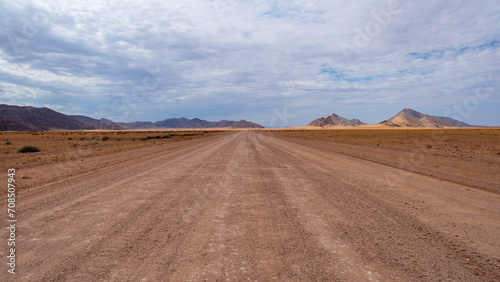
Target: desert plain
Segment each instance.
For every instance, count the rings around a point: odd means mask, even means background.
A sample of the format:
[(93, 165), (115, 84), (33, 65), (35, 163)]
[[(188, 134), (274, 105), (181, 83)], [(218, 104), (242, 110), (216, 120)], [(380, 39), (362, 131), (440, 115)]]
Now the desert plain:
[[(322, 130), (296, 129), (262, 130), (101, 131), (43, 132), (32, 133), (4, 132), (0, 135), (0, 166), (4, 172), (0, 180), (7, 184), (7, 168), (16, 168), (18, 226), (16, 243), (18, 258), (16, 281), (240, 281), (244, 280), (315, 281), (321, 280), (342, 281), (500, 281), (500, 128), (425, 129), (364, 129), (348, 128)], [(41, 152), (21, 154), (16, 151), (27, 145), (39, 147)], [(3, 263), (0, 281), (12, 279)], [(0, 254), (5, 259), (8, 250), (5, 243)], [(8, 238), (7, 230), (2, 227), (1, 238)], [(7, 194), (4, 188), (2, 199), (6, 204)]]

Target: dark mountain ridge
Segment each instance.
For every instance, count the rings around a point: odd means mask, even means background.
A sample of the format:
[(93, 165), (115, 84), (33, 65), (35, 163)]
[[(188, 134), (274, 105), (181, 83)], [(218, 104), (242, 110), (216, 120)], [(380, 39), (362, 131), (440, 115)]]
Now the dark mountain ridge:
[(142, 129), (158, 129), (183, 128), (264, 128), (257, 124), (242, 120), (240, 121), (233, 121), (223, 120), (215, 122), (208, 121), (197, 118), (192, 119), (182, 118), (172, 118), (154, 122), (135, 122), (123, 123), (125, 122), (116, 123), (108, 119), (95, 119), (90, 117), (79, 115), (66, 115), (47, 108), (38, 108), (30, 106), (22, 106), (0, 105), (0, 131), (36, 131), (59, 130), (86, 130), (99, 129), (103, 130)]
[(69, 116), (62, 114), (47, 108), (37, 108), (29, 106), (25, 107), (5, 105), (3, 103), (0, 107), (0, 131), (41, 131), (62, 129), (63, 130), (75, 130), (92, 129), (89, 125)]

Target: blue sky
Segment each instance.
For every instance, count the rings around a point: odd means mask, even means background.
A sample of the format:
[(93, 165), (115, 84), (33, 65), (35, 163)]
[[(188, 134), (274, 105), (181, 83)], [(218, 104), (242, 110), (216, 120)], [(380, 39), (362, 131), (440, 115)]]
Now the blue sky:
[(195, 0), (189, 1), (92, 1), (59, 0), (55, 1), (0, 1), (0, 103), (46, 107), (68, 114), (82, 114), (97, 118), (105, 117), (117, 121), (155, 121), (173, 117), (201, 118), (209, 120), (232, 119), (246, 119), (268, 126), (302, 126), (314, 119), (334, 113), (349, 118), (357, 118), (368, 123), (375, 123), (391, 117), (404, 108), (412, 108), (427, 114), (452, 117), (472, 124), (500, 125), (500, 84), (498, 79), (500, 74), (500, 1), (399, 1), (395, 0), (339, 1), (306, 0), (276, 1)]

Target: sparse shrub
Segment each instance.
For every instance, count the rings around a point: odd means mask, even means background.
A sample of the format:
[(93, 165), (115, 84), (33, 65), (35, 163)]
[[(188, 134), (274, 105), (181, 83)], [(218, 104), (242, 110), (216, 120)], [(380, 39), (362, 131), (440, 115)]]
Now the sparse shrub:
[(102, 139), (102, 141), (106, 141), (110, 139), (109, 138), (108, 136), (104, 136)]
[(160, 139), (163, 137), (159, 136), (148, 136), (145, 138), (150, 139)]
[(144, 141), (148, 140), (148, 138), (141, 138), (140, 141)]
[(433, 147), (434, 146), (429, 144), (426, 146), (428, 149), (432, 149)]
[(5, 145), (11, 145), (13, 143), (10, 142), (6, 142)]
[(165, 139), (168, 138), (173, 138), (169, 135), (165, 135), (161, 137)]
[(68, 140), (72, 140), (74, 139), (70, 137), (68, 138), (66, 139)]
[(86, 139), (83, 137), (79, 139), (82, 140), (82, 141)]
[(34, 146), (25, 146), (18, 150), (19, 153), (27, 153), (36, 152), (40, 152), (40, 149)]

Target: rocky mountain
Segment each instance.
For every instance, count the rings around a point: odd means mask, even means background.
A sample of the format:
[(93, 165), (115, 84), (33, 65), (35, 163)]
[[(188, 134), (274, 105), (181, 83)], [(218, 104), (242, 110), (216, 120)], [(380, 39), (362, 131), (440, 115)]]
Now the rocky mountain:
[(120, 130), (122, 129), (119, 125), (108, 119), (103, 118), (99, 120), (85, 116), (77, 115), (73, 115), (69, 116), (95, 129), (108, 130)]
[(452, 127), (471, 127), (471, 125), (459, 121), (448, 117), (440, 117), (428, 115), (423, 114), (417, 111), (410, 109), (404, 109), (391, 119), (381, 122), (380, 124), (393, 127), (431, 127), (435, 128)]
[(223, 120), (216, 122), (212, 122), (196, 118), (192, 119), (180, 118), (173, 118), (155, 122), (144, 122), (116, 123), (108, 119), (95, 119), (90, 117), (78, 115), (66, 115), (47, 108), (37, 108), (29, 106), (25, 107), (8, 105), (0, 105), (0, 131), (36, 131), (59, 130), (90, 130), (94, 129), (109, 130), (134, 129), (157, 129), (180, 128), (263, 128), (262, 126), (246, 121), (242, 120), (238, 122), (234, 121)]
[(357, 126), (366, 124), (357, 119), (348, 120), (333, 113), (333, 114), (325, 118), (323, 117), (315, 120), (308, 124), (308, 126), (319, 127), (324, 127), (343, 126)]
[(121, 128), (111, 121), (106, 119), (99, 120), (84, 116), (73, 116), (67, 115), (57, 112), (45, 107), (43, 108), (38, 108), (30, 106), (24, 106), (0, 105), (0, 131), (35, 131), (58, 130), (90, 130), (95, 129), (120, 130)]
[(232, 125), (231, 128), (266, 128), (262, 126), (261, 125), (244, 120), (240, 120)]
[(57, 112), (47, 108), (37, 108), (29, 106), (25, 107), (6, 105), (0, 105), (0, 131), (34, 131), (57, 130), (73, 130), (92, 129), (92, 127), (85, 123), (81, 122), (74, 118)]

